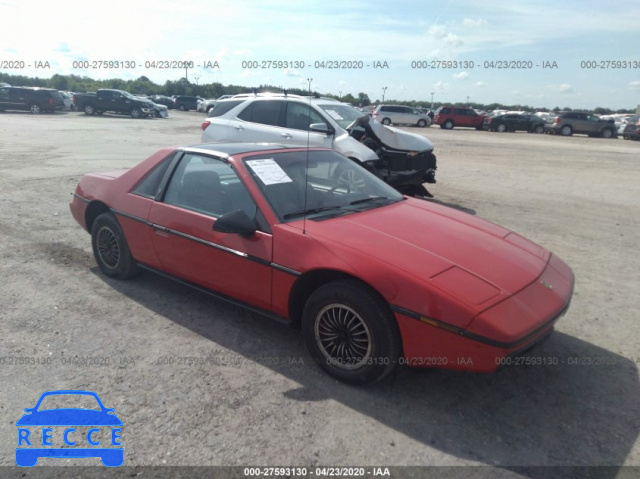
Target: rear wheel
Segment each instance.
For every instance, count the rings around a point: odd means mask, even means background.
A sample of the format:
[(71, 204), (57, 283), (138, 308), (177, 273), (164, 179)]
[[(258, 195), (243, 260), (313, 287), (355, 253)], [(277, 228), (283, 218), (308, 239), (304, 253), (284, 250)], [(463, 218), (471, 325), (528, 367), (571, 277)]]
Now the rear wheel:
[(95, 259), (102, 272), (107, 276), (119, 279), (126, 279), (135, 275), (138, 271), (135, 263), (131, 254), (123, 232), (115, 216), (111, 213), (103, 213), (96, 218), (93, 224), (91, 232), (92, 240), (92, 247)]
[(38, 114), (42, 113), (42, 110), (39, 104), (34, 103), (29, 106), (29, 109), (32, 114)]
[(84, 113), (87, 115), (94, 115), (96, 112), (93, 106), (94, 105), (88, 104), (84, 106)]
[(503, 123), (502, 123), (498, 125), (497, 124), (496, 131), (500, 132), (504, 132), (507, 131), (507, 128), (505, 124)]
[(453, 121), (454, 120), (448, 120), (444, 123), (443, 127), (446, 129), (453, 129), (455, 125)]
[(384, 125), (389, 125), (391, 124), (391, 120), (388, 118), (384, 118), (381, 123)]
[(571, 136), (573, 133), (572, 127), (568, 125), (564, 125), (566, 126), (561, 127), (560, 132), (563, 136)]
[(178, 110), (183, 111), (187, 110), (186, 109), (184, 105), (179, 105), (178, 108)]
[(314, 360), (329, 374), (347, 383), (362, 385), (382, 379), (394, 369), (402, 353), (400, 337), (395, 320), (388, 306), (380, 296), (369, 288), (355, 280), (341, 280), (324, 285), (314, 292), (305, 305), (302, 321), (302, 333), (307, 347)]

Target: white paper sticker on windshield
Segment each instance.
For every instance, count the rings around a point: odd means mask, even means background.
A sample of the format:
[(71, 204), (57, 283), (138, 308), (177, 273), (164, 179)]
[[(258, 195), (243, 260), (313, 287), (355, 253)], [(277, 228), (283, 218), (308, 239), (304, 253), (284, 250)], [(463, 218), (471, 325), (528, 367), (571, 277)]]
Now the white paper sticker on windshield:
[(250, 160), (246, 162), (247, 164), (255, 173), (265, 185), (270, 185), (275, 184), (292, 182), (292, 180), (282, 168), (272, 159), (261, 159), (257, 160)]
[(343, 118), (337, 111), (333, 110), (325, 110), (335, 121), (343, 120)]

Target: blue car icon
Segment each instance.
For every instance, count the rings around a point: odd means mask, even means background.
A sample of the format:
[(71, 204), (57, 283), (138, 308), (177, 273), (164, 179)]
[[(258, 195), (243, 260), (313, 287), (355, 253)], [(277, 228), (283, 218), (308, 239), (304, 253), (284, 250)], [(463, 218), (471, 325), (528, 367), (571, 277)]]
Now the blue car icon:
[[(99, 457), (104, 465), (108, 467), (118, 467), (124, 462), (124, 451), (119, 442), (122, 422), (114, 413), (114, 408), (106, 408), (96, 393), (91, 391), (75, 390), (44, 391), (34, 407), (25, 409), (26, 413), (15, 424), (19, 426), (18, 435), (18, 446), (16, 450), (16, 465), (24, 467), (35, 466), (39, 457), (74, 458)], [(50, 396), (89, 396), (94, 398), (100, 409), (70, 408), (44, 409), (39, 410), (43, 400)], [(75, 426), (91, 426), (86, 435), (87, 446), (99, 446), (101, 442), (94, 437), (101, 431), (100, 427), (111, 428), (110, 445), (119, 447), (72, 447), (77, 444), (77, 440), (72, 440), (71, 436), (76, 434)], [(42, 446), (52, 446), (52, 427), (61, 426), (66, 426), (63, 436), (64, 444), (71, 447), (60, 448), (50, 447), (31, 447), (31, 441), (35, 444), (41, 442), (31, 437), (31, 431), (28, 427), (48, 426), (42, 429)]]

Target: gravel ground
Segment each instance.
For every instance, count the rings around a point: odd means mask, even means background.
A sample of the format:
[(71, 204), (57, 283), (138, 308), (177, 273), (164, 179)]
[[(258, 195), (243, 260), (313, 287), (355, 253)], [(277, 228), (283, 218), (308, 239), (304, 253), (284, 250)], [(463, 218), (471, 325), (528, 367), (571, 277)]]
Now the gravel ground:
[[(571, 309), (558, 323), (555, 335), (527, 356), (558, 364), (510, 366), (493, 375), (401, 368), (388, 379), (367, 388), (347, 387), (321, 372), (306, 352), (299, 332), (149, 273), (121, 283), (101, 275), (91, 255), (90, 238), (72, 219), (67, 206), (78, 179), (85, 173), (131, 167), (163, 146), (199, 143), (202, 114), (172, 111), (170, 118), (138, 120), (116, 116), (90, 117), (77, 113), (34, 116), (26, 113), (0, 113), (0, 420), (0, 466), (15, 466), (16, 421), (47, 389), (84, 389), (94, 391), (124, 422), (122, 433), (126, 466), (396, 466), (489, 466), (467, 471), (489, 471), (491, 477), (548, 477), (542, 466), (615, 466), (598, 470), (598, 478), (628, 474), (616, 466), (640, 466), (640, 388), (637, 369), (640, 364), (640, 262), (637, 244), (640, 228), (640, 142), (528, 134), (410, 128), (434, 141), (439, 164), (437, 185), (429, 188), (437, 201), (510, 228), (555, 252), (573, 268), (577, 283)], [(99, 459), (72, 460), (40, 459), (42, 465), (100, 465)], [(576, 470), (556, 469), (554, 477), (571, 476)]]

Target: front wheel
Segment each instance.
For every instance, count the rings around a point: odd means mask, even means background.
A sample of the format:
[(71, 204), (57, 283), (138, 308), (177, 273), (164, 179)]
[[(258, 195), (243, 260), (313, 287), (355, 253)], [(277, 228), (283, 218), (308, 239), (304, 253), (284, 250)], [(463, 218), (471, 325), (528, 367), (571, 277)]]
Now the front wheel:
[(137, 119), (142, 117), (142, 111), (140, 108), (136, 107), (135, 107), (131, 109), (130, 113), (131, 117)]
[(322, 286), (312, 294), (305, 306), (302, 319), (302, 332), (305, 343), (312, 357), (326, 372), (342, 381), (356, 385), (362, 385), (382, 379), (394, 369), (402, 353), (401, 340), (395, 320), (388, 306), (378, 294), (356, 280), (339, 280)]
[(91, 232), (93, 253), (97, 263), (103, 273), (108, 276), (119, 279), (126, 279), (134, 276), (138, 271), (130, 251), (124, 234), (116, 218), (110, 213), (103, 213), (97, 217), (93, 224)]
[(613, 135), (612, 129), (606, 128), (603, 130), (602, 129), (601, 136), (604, 138), (610, 139)]
[(534, 129), (533, 131), (537, 134), (541, 134), (544, 133), (544, 126), (542, 125), (537, 125)]
[(424, 127), (428, 124), (427, 123), (425, 120), (421, 119), (417, 122), (417, 126), (420, 127)]

